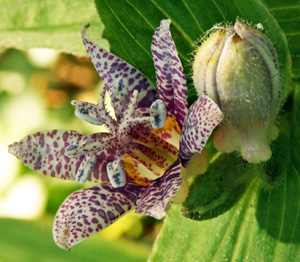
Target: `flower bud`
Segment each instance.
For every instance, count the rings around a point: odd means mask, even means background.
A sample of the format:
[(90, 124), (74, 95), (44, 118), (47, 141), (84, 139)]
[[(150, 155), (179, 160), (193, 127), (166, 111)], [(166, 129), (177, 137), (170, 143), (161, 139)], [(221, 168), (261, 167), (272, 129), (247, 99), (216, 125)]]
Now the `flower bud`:
[(233, 27), (220, 28), (214, 31), (202, 44), (198, 49), (195, 58), (193, 66), (193, 81), (199, 95), (208, 95), (219, 105), (225, 116), (224, 120), (220, 125), (214, 136), (214, 144), (217, 149), (222, 152), (229, 153), (235, 151), (240, 151), (244, 159), (251, 163), (257, 163), (268, 160), (272, 153), (268, 144), (277, 137), (277, 129), (274, 123), (279, 110), (281, 99), (281, 84), (276, 51), (270, 40), (260, 32), (245, 25), (238, 20)]

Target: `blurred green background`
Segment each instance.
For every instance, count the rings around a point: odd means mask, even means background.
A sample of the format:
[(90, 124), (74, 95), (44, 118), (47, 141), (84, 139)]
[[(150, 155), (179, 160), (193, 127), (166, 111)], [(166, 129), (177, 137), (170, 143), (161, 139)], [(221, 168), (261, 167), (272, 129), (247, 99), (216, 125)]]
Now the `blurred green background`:
[[(67, 196), (82, 186), (74, 182), (60, 180), (42, 176), (25, 167), (13, 156), (7, 153), (7, 145), (21, 139), (28, 134), (38, 131), (52, 129), (72, 129), (85, 133), (100, 132), (101, 128), (88, 124), (74, 116), (74, 107), (69, 104), (72, 99), (97, 103), (99, 89), (101, 85), (99, 77), (88, 57), (78, 57), (64, 54), (48, 49), (30, 49), (25, 52), (14, 49), (6, 49), (1, 51), (0, 58), (0, 161), (1, 168), (0, 173), (0, 262), (35, 261), (114, 261), (146, 261), (155, 237), (161, 225), (160, 221), (130, 213), (118, 221), (114, 225), (76, 246), (69, 252), (62, 250), (56, 246), (52, 238), (52, 225), (54, 216), (60, 205)], [(88, 183), (83, 187), (90, 187)]]

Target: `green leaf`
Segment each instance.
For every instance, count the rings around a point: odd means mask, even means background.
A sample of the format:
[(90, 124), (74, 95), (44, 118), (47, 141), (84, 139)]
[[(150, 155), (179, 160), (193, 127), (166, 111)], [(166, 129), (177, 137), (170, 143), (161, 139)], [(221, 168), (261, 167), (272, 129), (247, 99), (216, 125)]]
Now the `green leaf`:
[(300, 40), (300, 17), (299, 15), (300, 5), (298, 0), (289, 0), (285, 1), (277, 0), (264, 0), (269, 8), (269, 9), (276, 19), (280, 26), (284, 32), (287, 39), (292, 61), (293, 76), (300, 78), (300, 44), (299, 46)]
[[(271, 144), (272, 157), (269, 161), (263, 164), (246, 164), (241, 157), (235, 153), (231, 154), (222, 154), (211, 163), (206, 173), (197, 177), (191, 186), (188, 197), (183, 205), (182, 213), (187, 217), (198, 220), (202, 220), (215, 217), (229, 210), (243, 195), (253, 178), (257, 177), (260, 181), (261, 186), (266, 190), (272, 190), (282, 184), (283, 180), (283, 174), (286, 174), (288, 167), (287, 163), (290, 163), (291, 159), (290, 145), (285, 142), (291, 138), (287, 130), (290, 130), (290, 125), (281, 122), (281, 132), (278, 138)], [(288, 117), (286, 116), (282, 118), (282, 122)]]
[[(281, 67), (283, 82), (288, 82), (290, 78), (291, 65), (290, 56), (288, 51), (286, 39), (277, 22), (265, 6), (258, 0), (222, 1), (224, 0), (204, 1), (185, 0), (163, 1), (153, 0), (148, 2), (133, 0), (110, 1), (106, 0), (95, 0), (96, 6), (101, 19), (106, 27), (103, 36), (109, 40), (111, 47), (111, 51), (139, 69), (155, 83), (155, 73), (150, 50), (150, 46), (154, 29), (159, 26), (160, 21), (169, 17), (172, 21), (171, 30), (174, 40), (185, 70), (188, 76), (190, 103), (194, 101), (196, 97), (195, 91), (192, 87), (191, 74), (191, 61), (193, 57), (192, 53), (196, 48), (194, 44), (209, 29), (217, 23), (235, 22), (237, 17), (246, 20), (254, 25), (260, 23), (264, 26), (264, 31), (270, 38), (277, 48)], [(299, 31), (299, 27), (293, 26), (294, 30)], [(286, 98), (286, 92), (284, 94)]]
[(154, 30), (159, 24), (164, 17), (162, 13), (149, 1), (146, 6), (145, 1), (128, 1), (124, 0), (116, 1), (102, 0), (100, 1), (95, 1), (96, 6), (101, 19), (106, 27), (106, 29), (103, 34), (103, 37), (108, 39), (112, 48), (111, 51), (135, 67), (139, 69), (155, 83), (155, 74), (150, 47)]
[[(288, 98), (283, 114), (280, 119), (280, 136), (272, 145), (273, 157), (267, 164), (245, 166), (241, 159), (235, 155), (221, 156), (213, 162), (207, 174), (197, 179), (191, 194), (183, 207), (172, 206), (154, 247), (149, 261), (267, 261), (298, 261), (300, 257), (300, 152), (300, 139), (299, 114), (300, 96), (298, 91)], [(216, 24), (228, 22), (234, 23), (237, 17), (246, 20), (254, 26), (260, 23), (264, 28), (263, 32), (271, 39), (277, 49), (283, 81), (288, 87), (291, 70), (291, 59), (287, 45), (287, 39), (291, 49), (293, 61), (293, 73), (295, 77), (299, 76), (299, 56), (298, 37), (300, 28), (296, 23), (299, 19), (295, 12), (298, 1), (291, 1), (229, 0), (200, 1), (186, 0), (162, 1), (154, 0), (147, 2), (135, 0), (121, 0), (117, 2), (105, 0), (95, 0), (97, 10), (106, 28), (104, 35), (111, 43), (111, 51), (138, 68), (155, 82), (155, 75), (150, 50), (150, 45), (154, 29), (159, 26), (160, 19), (170, 18), (172, 20), (171, 31), (186, 72), (190, 77), (192, 53), (195, 49), (194, 42), (203, 36), (206, 31)], [(194, 89), (189, 86), (190, 103), (195, 99)], [(198, 221), (187, 218), (182, 213), (194, 218), (207, 220)], [(284, 90), (284, 98), (289, 95)], [(187, 80), (191, 83), (191, 77)]]
[[(99, 18), (95, 9), (93, 2), (89, 0), (59, 0), (45, 1), (33, 0), (29, 1), (25, 0), (17, 0), (8, 1), (0, 0), (0, 15), (1, 19), (0, 28), (0, 47), (7, 48), (12, 47), (22, 49), (26, 49), (36, 47), (51, 48), (70, 53), (85, 55), (86, 53), (80, 35), (80, 29), (83, 23), (91, 23), (93, 35), (97, 34), (101, 36), (103, 29), (103, 24), (99, 22)], [(106, 40), (98, 39), (97, 43), (107, 48), (108, 44)]]
[[(230, 210), (210, 220), (200, 221), (188, 219), (182, 215), (180, 207), (172, 207), (156, 242), (153, 251), (150, 261), (228, 261), (262, 261), (266, 262), (281, 261), (299, 261), (300, 257), (300, 152), (300, 126), (299, 122), (300, 106), (300, 84), (295, 89), (294, 96), (289, 99), (285, 108), (285, 113), (281, 119), (281, 136), (272, 148), (274, 155), (270, 162), (264, 167), (267, 177), (272, 178), (269, 182), (269, 188), (261, 181), (261, 177), (254, 178), (243, 196)], [(227, 169), (227, 172), (235, 174), (236, 169)], [(168, 249), (168, 257), (164, 254)]]
[(244, 163), (242, 158), (236, 154), (229, 154), (231, 155), (222, 154), (219, 158), (214, 161), (209, 167), (208, 171), (204, 174), (198, 176), (192, 184), (190, 188), (188, 197), (183, 205), (184, 207), (182, 211), (186, 217), (198, 220), (208, 219), (219, 215), (225, 212), (233, 206), (242, 196), (257, 172), (260, 172), (260, 167), (255, 165), (249, 165)]
[(40, 222), (23, 221), (10, 219), (1, 219), (0, 236), (0, 242), (1, 248), (0, 257), (0, 261), (7, 262), (20, 262), (45, 261), (68, 262), (96, 261), (109, 262), (141, 262), (146, 260), (147, 255), (147, 251), (143, 245), (135, 244), (132, 248), (132, 243), (128, 241), (124, 243), (121, 241), (110, 241), (95, 237), (91, 238), (76, 246), (69, 252), (65, 250), (58, 248), (55, 244), (52, 238), (52, 232), (51, 227), (44, 218), (42, 223)]

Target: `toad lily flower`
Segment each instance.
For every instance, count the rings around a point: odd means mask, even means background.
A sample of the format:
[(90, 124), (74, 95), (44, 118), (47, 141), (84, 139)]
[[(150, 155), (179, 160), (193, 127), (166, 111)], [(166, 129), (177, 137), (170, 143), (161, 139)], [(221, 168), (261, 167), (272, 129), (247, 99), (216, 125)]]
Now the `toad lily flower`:
[[(76, 116), (95, 125), (105, 125), (110, 129), (110, 133), (97, 133), (90, 135), (84, 135), (74, 131), (58, 130), (39, 132), (28, 136), (20, 141), (9, 146), (9, 151), (17, 157), (27, 166), (42, 174), (83, 183), (89, 181), (102, 183), (91, 188), (79, 190), (68, 197), (61, 206), (56, 215), (53, 230), (55, 242), (61, 247), (67, 249), (105, 228), (129, 211), (135, 209), (137, 213), (152, 216), (159, 219), (165, 215), (165, 208), (181, 186), (182, 180), (180, 175), (182, 166), (185, 166), (192, 155), (201, 151), (213, 129), (222, 119), (221, 113), (217, 105), (209, 98), (204, 96), (198, 99), (188, 113), (186, 82), (181, 63), (169, 30), (170, 20), (163, 20), (153, 35), (152, 49), (157, 79), (157, 88), (139, 71), (118, 57), (89, 41), (85, 34), (86, 24), (82, 29), (83, 42), (94, 65), (105, 85), (100, 93), (98, 105), (76, 101), (71, 102), (77, 107)], [(104, 99), (106, 91), (110, 94), (115, 113), (114, 119), (106, 109)]]

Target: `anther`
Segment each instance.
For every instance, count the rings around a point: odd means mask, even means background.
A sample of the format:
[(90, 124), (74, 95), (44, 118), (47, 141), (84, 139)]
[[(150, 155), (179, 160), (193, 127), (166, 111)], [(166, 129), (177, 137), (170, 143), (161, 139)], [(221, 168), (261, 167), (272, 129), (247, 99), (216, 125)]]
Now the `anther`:
[(85, 157), (82, 161), (78, 169), (75, 179), (77, 183), (82, 184), (86, 182), (89, 178), (92, 172), (95, 165), (97, 159), (96, 155), (92, 155), (91, 157)]
[(117, 104), (121, 106), (121, 108), (124, 108), (126, 106), (128, 94), (128, 80), (124, 78), (122, 78), (118, 80), (116, 84), (112, 90), (112, 93), (111, 98), (114, 105)]
[(159, 99), (155, 101), (154, 101), (151, 106), (150, 109), (150, 120), (151, 126), (155, 129), (161, 128), (165, 126), (167, 117), (166, 107), (164, 101), (160, 99)]
[(107, 165), (107, 172), (109, 180), (112, 186), (112, 187), (117, 188), (125, 186), (126, 182), (126, 174), (122, 163), (120, 162), (119, 161), (118, 165), (114, 168), (113, 162), (109, 162)]
[(73, 104), (71, 105), (78, 106), (76, 110), (75, 111), (75, 115), (79, 118), (89, 123), (96, 125), (103, 125), (103, 121), (102, 121), (98, 118), (96, 113), (93, 111), (96, 109), (94, 105), (74, 100), (70, 103)]

